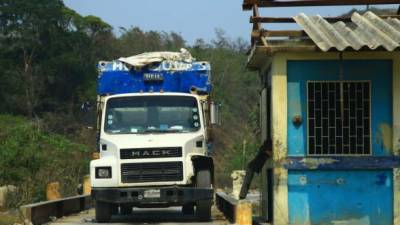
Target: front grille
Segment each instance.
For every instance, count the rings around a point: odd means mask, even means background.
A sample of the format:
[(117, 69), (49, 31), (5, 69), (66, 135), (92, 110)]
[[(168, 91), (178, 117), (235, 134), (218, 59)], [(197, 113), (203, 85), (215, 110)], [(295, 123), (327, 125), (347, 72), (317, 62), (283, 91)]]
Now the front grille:
[(182, 155), (182, 148), (180, 147), (163, 147), (159, 148), (141, 148), (121, 149), (120, 152), (120, 158), (123, 159), (130, 159), (149, 158), (162, 158), (177, 157), (181, 157)]
[(183, 180), (183, 166), (182, 162), (164, 162), (160, 163), (129, 163), (121, 164), (121, 179), (123, 183), (131, 183), (152, 182), (175, 181), (179, 181)]

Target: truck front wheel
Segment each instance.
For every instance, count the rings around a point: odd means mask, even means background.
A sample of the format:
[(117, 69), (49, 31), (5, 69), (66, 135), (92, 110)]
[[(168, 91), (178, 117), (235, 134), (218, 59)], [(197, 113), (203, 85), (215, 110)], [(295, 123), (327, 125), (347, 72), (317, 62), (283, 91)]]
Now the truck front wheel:
[(111, 210), (111, 215), (118, 215), (119, 211), (119, 209), (118, 204), (110, 204)]
[(132, 207), (128, 206), (121, 205), (121, 215), (130, 215), (132, 212)]
[(182, 213), (185, 215), (190, 215), (194, 214), (194, 205), (192, 204), (186, 204), (182, 206)]
[(110, 221), (111, 217), (112, 205), (109, 203), (98, 201), (96, 201), (95, 209), (95, 213), (96, 221), (100, 223), (105, 223)]
[[(200, 200), (196, 202), (196, 215), (199, 221), (209, 221), (211, 217), (211, 214), (212, 200)], [(197, 171), (196, 178), (196, 187), (203, 188), (211, 188), (211, 174), (210, 170), (206, 169), (200, 169)]]

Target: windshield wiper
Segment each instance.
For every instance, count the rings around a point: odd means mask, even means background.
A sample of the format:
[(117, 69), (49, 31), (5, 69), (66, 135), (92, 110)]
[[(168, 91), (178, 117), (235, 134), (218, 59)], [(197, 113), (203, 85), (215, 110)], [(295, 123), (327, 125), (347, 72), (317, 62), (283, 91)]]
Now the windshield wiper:
[(147, 129), (149, 130), (144, 130), (143, 133), (185, 133), (189, 132), (189, 131), (177, 129), (167, 130), (151, 129)]
[(164, 131), (163, 130), (155, 129), (146, 129), (148, 130), (144, 130), (143, 133), (164, 133)]
[(176, 132), (179, 133), (185, 133), (190, 132), (188, 130), (176, 129), (171, 129), (167, 131), (170, 133)]

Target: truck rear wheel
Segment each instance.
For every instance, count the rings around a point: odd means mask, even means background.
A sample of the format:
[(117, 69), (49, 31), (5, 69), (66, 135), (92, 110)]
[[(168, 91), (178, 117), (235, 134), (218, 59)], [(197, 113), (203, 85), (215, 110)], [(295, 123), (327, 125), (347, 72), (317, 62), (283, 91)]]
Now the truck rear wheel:
[(109, 203), (98, 201), (96, 201), (95, 209), (95, 213), (96, 221), (100, 223), (105, 223), (110, 221), (111, 217), (112, 205)]
[[(211, 217), (211, 214), (212, 200), (200, 200), (196, 202), (196, 215), (199, 221), (209, 221)], [(197, 171), (196, 178), (196, 187), (203, 188), (211, 188), (211, 173), (209, 169), (200, 169)]]

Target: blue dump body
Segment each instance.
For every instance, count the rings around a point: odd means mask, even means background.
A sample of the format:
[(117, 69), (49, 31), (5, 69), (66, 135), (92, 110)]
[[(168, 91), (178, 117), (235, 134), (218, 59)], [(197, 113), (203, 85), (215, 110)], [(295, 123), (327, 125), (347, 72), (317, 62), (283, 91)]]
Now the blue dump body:
[(97, 91), (99, 95), (108, 95), (128, 93), (153, 92), (158, 92), (162, 91), (167, 92), (174, 92), (189, 93), (194, 89), (204, 94), (209, 94), (211, 90), (210, 73), (210, 66), (208, 62), (194, 62), (190, 63), (178, 61), (164, 61), (144, 67), (139, 70), (129, 68), (123, 63), (119, 61), (114, 61), (110, 62), (100, 62), (98, 66), (99, 71)]

